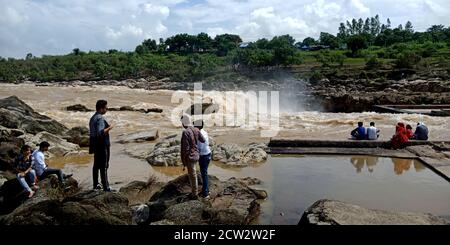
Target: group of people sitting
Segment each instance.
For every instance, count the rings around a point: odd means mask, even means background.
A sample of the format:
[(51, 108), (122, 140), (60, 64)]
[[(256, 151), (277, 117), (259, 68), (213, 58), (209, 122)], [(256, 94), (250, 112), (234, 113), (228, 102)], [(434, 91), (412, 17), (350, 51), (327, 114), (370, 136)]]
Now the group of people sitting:
[(375, 127), (375, 123), (374, 122), (370, 122), (370, 126), (366, 129), (364, 126), (363, 122), (358, 122), (358, 127), (351, 131), (351, 135), (353, 139), (362, 140), (374, 140), (378, 139), (380, 134), (380, 130)]
[[(406, 125), (400, 121), (396, 126), (396, 131), (394, 135), (391, 140), (391, 147), (394, 149), (399, 149), (404, 147), (405, 143), (409, 140), (428, 140), (428, 135), (429, 131), (426, 125), (421, 122), (417, 123), (416, 129), (413, 133), (413, 128), (410, 124)], [(358, 127), (351, 131), (352, 139), (361, 140), (375, 140), (379, 138), (380, 134), (380, 130), (376, 128), (374, 122), (370, 122), (370, 126), (366, 129), (363, 122), (358, 122)]]
[(59, 169), (49, 168), (45, 161), (45, 152), (49, 150), (50, 145), (48, 142), (44, 141), (39, 144), (39, 148), (32, 152), (31, 146), (27, 145), (22, 146), (21, 152), (16, 161), (16, 168), (17, 174), (16, 176), (19, 182), (24, 189), (24, 190), (28, 192), (28, 197), (31, 198), (39, 188), (37, 182), (42, 180), (53, 174), (55, 174), (58, 178), (60, 183), (64, 186), (66, 179), (73, 175), (66, 175)]
[(404, 147), (406, 142), (407, 142), (412, 139), (415, 140), (428, 140), (428, 132), (429, 132), (427, 127), (424, 123), (418, 122), (417, 125), (415, 132), (413, 134), (412, 127), (410, 124), (406, 125), (400, 121), (396, 126), (396, 131), (394, 136), (392, 137), (391, 142), (391, 147), (394, 149), (399, 149)]

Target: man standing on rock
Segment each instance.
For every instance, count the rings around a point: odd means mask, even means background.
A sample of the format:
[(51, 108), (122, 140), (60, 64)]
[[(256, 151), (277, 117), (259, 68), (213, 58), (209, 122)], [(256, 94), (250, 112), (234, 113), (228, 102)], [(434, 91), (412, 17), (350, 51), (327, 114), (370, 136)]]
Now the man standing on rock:
[(198, 129), (193, 126), (190, 118), (188, 115), (184, 115), (181, 117), (181, 121), (184, 128), (182, 135), (181, 142), (181, 159), (184, 167), (187, 167), (189, 179), (192, 190), (190, 197), (192, 199), (198, 199), (198, 187), (197, 176), (195, 167), (200, 158), (199, 151), (197, 146), (198, 142), (205, 143), (205, 140)]
[[(90, 136), (89, 153), (94, 154), (93, 175), (93, 188), (96, 190), (103, 188), (104, 191), (111, 191), (108, 181), (107, 172), (109, 166), (110, 152), (110, 139), (109, 134), (110, 130), (115, 126), (113, 124), (109, 125), (103, 116), (107, 111), (107, 101), (103, 100), (98, 100), (96, 104), (96, 113), (91, 117), (89, 125), (90, 131)], [(102, 187), (99, 186), (98, 181), (98, 174), (99, 170), (101, 179)]]

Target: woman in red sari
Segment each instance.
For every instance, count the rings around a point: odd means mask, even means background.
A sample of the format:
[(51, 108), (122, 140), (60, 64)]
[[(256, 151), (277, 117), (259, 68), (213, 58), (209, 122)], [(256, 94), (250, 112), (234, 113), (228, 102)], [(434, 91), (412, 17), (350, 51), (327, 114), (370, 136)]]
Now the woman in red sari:
[(404, 147), (406, 142), (408, 142), (408, 138), (409, 140), (407, 133), (404, 123), (399, 122), (396, 126), (396, 132), (391, 141), (391, 147), (394, 149), (399, 149)]
[(412, 130), (412, 126), (408, 124), (407, 126), (406, 124), (406, 132), (408, 139), (412, 139), (414, 138), (414, 134)]

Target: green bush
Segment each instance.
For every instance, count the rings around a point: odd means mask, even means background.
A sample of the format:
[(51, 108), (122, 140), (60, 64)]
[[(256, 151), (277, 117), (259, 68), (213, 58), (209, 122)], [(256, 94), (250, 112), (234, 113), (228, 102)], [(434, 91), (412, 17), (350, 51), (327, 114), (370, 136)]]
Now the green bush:
[(418, 64), (421, 61), (422, 57), (412, 51), (405, 51), (398, 54), (395, 63), (396, 68), (412, 68)]
[(313, 83), (317, 82), (325, 78), (325, 76), (319, 71), (314, 71), (310, 76), (309, 80)]
[(382, 64), (380, 60), (374, 55), (373, 55), (366, 58), (366, 63), (365, 68), (370, 70), (371, 69), (376, 69), (380, 68)]

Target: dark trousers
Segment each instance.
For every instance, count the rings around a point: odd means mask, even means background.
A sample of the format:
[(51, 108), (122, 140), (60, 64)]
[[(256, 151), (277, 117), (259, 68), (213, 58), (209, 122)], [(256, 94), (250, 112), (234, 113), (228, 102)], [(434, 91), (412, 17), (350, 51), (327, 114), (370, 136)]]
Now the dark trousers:
[(201, 155), (199, 161), (201, 175), (202, 181), (202, 194), (203, 196), (207, 196), (209, 193), (208, 173), (208, 167), (211, 160), (211, 153), (207, 155)]
[(96, 188), (98, 184), (98, 175), (100, 171), (100, 174), (101, 182), (104, 190), (107, 190), (109, 187), (107, 172), (109, 166), (110, 152), (110, 148), (111, 147), (107, 146), (106, 147), (102, 147), (95, 150), (94, 153), (93, 177), (93, 187)]
[(42, 180), (46, 178), (50, 175), (54, 174), (57, 175), (58, 178), (60, 183), (63, 183), (64, 179), (63, 178), (63, 174), (61, 170), (62, 169), (58, 169), (46, 168), (40, 176), (37, 177), (39, 178), (37, 179)]

